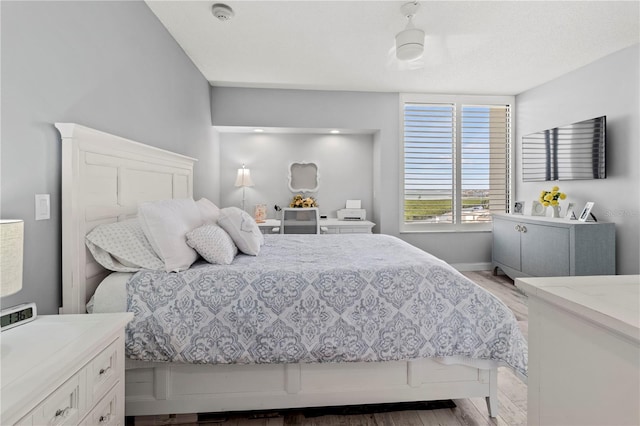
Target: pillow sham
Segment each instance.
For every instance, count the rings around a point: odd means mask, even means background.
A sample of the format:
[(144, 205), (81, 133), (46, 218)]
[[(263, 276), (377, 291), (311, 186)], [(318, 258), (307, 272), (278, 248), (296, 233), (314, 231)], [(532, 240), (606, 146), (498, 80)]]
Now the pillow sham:
[(214, 203), (209, 200), (205, 198), (200, 198), (196, 203), (201, 213), (204, 224), (216, 224), (218, 219), (220, 210)]
[(212, 264), (226, 265), (231, 264), (238, 252), (238, 250), (232, 239), (226, 231), (217, 225), (206, 224), (189, 232), (186, 235), (188, 245), (193, 248), (208, 262)]
[(202, 217), (198, 207), (193, 199), (171, 199), (143, 203), (138, 206), (138, 217), (143, 231), (154, 251), (163, 260), (166, 272), (175, 272), (188, 269), (199, 256), (186, 242), (186, 233), (202, 225)]
[(164, 263), (158, 256), (145, 236), (138, 219), (130, 219), (124, 221), (99, 225), (86, 235), (85, 242), (95, 260), (108, 270), (119, 272), (136, 272), (144, 269), (160, 271), (164, 270)]
[(237, 207), (228, 207), (220, 210), (220, 215), (218, 221), (218, 225), (224, 229), (228, 233), (239, 250), (244, 253), (250, 255), (258, 255), (260, 251), (261, 246), (264, 242), (264, 238), (256, 222), (249, 214)]

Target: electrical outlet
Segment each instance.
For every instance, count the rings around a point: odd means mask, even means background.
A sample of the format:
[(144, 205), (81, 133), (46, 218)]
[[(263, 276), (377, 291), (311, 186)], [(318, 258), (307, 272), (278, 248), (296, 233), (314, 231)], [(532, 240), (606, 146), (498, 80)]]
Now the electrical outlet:
[(50, 194), (35, 194), (35, 220), (46, 220), (50, 219)]

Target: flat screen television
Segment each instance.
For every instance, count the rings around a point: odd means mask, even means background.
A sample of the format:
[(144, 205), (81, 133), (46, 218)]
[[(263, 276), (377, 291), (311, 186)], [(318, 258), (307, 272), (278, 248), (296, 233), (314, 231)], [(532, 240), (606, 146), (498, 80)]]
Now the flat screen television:
[(548, 129), (522, 137), (522, 159), (523, 181), (545, 181), (591, 179), (606, 179), (606, 165), (605, 161), (606, 143), (606, 116), (602, 116), (559, 127)]

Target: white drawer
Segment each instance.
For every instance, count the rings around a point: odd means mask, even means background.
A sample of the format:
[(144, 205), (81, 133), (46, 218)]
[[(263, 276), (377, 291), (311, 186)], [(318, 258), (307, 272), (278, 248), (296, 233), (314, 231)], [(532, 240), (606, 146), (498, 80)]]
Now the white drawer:
[(107, 394), (82, 421), (79, 425), (86, 426), (113, 426), (122, 425), (124, 420), (124, 407), (121, 408), (123, 396), (118, 393), (119, 385), (118, 382)]
[(38, 425), (57, 426), (62, 425), (74, 425), (78, 423), (80, 416), (86, 408), (86, 370), (82, 369), (70, 379), (58, 388), (32, 411), (32, 420), (33, 424)]
[(121, 370), (120, 365), (121, 361), (118, 349), (119, 340), (116, 340), (96, 356), (88, 365), (87, 371), (88, 377), (88, 396), (90, 405), (99, 400), (105, 395), (117, 380)]
[(340, 227), (340, 233), (371, 233), (370, 228), (366, 227), (356, 227), (344, 228)]

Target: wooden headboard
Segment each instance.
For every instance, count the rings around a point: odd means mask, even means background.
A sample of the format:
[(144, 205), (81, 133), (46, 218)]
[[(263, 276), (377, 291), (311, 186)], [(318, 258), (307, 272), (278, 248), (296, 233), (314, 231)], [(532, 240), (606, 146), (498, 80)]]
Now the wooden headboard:
[(109, 272), (95, 261), (85, 245), (85, 235), (97, 225), (123, 220), (136, 216), (138, 204), (144, 201), (175, 198), (188, 198), (193, 196), (193, 167), (195, 159), (72, 123), (55, 123), (61, 135), (62, 151), (62, 299), (61, 314), (76, 313), (86, 313), (86, 304), (100, 282)]

